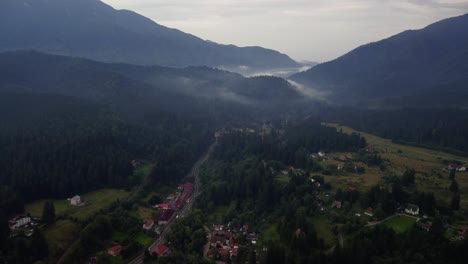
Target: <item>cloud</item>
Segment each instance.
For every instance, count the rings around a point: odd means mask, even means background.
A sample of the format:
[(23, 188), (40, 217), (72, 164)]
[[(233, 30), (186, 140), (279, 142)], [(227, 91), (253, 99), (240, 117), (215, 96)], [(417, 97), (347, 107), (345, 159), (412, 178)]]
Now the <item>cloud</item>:
[(419, 29), (444, 18), (468, 13), (468, 0), (170, 0), (103, 0), (117, 9), (130, 9), (142, 14), (163, 25), (179, 29), (206, 39), (225, 44), (234, 44), (242, 46), (252, 46), (257, 45), (281, 51), (299, 60), (326, 61), (339, 56), (360, 45), (385, 38), (408, 29)]

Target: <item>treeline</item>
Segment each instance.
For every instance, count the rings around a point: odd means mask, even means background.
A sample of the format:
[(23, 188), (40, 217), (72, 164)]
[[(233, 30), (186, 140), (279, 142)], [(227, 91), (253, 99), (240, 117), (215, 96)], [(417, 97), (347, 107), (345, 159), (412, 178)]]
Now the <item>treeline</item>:
[(293, 126), (288, 127), (284, 130), (273, 130), (271, 134), (264, 136), (253, 134), (233, 132), (223, 136), (222, 143), (216, 149), (215, 156), (224, 160), (240, 160), (250, 156), (256, 156), (266, 160), (274, 160), (279, 161), (287, 165), (295, 166), (299, 168), (310, 169), (317, 165), (310, 159), (310, 154), (320, 151), (328, 152), (331, 151), (356, 151), (366, 146), (366, 142), (364, 138), (357, 134), (348, 135), (337, 131), (335, 128), (323, 126), (316, 120), (309, 120)]
[(457, 154), (461, 154), (468, 155), (468, 111), (461, 109), (406, 109), (384, 110), (363, 110), (344, 108), (330, 109), (324, 112), (324, 119), (332, 120), (351, 127), (357, 130), (363, 131), (383, 137), (388, 138), (400, 143), (423, 146), (446, 151), (451, 150)]

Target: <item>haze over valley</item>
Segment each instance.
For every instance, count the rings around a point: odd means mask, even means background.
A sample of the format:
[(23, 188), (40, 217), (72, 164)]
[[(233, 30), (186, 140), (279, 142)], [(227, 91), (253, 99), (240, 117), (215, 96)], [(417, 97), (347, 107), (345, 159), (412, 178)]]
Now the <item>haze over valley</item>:
[(191, 264), (232, 263), (253, 264), (364, 263), (465, 263), (468, 256), (468, 5), (465, 1), (381, 1), (306, 1), (232, 1), (26, 0), (0, 0), (0, 224), (0, 263), (72, 263)]

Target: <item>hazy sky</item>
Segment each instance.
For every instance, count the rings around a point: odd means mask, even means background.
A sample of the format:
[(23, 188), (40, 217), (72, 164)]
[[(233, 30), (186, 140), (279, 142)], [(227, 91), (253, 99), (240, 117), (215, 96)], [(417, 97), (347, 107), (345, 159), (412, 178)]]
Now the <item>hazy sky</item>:
[(280, 0), (102, 0), (117, 9), (129, 9), (148, 17), (162, 25), (178, 29), (215, 42), (243, 46), (255, 45), (274, 49), (287, 54), (297, 60), (309, 60), (322, 62), (333, 59), (360, 45), (385, 38), (407, 29), (418, 29), (441, 19), (468, 13), (468, 0)]

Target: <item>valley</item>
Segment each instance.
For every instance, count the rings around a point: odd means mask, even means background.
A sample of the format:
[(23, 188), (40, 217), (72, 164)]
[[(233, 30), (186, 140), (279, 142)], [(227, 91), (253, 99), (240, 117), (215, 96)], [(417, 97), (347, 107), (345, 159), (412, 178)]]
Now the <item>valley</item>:
[[(302, 1), (278, 3), (272, 0), (239, 2), (138, 1), (130, 4), (145, 6), (145, 14), (160, 14), (162, 24), (187, 26), (191, 20), (207, 33), (218, 31), (219, 44), (161, 24), (133, 11), (116, 8), (128, 0), (1, 0), (0, 5), (0, 189), (0, 264), (125, 264), (337, 264), (348, 263), (373, 264), (464, 264), (468, 258), (468, 30), (468, 6), (462, 3), (388, 3), (373, 14), (375, 6), (368, 1), (358, 3)], [(250, 44), (262, 36), (266, 38), (259, 43), (289, 50), (301, 49), (292, 54), (316, 54), (321, 60), (343, 49), (352, 51), (320, 64), (308, 60), (296, 61), (282, 52)], [(228, 33), (249, 46), (221, 44)], [(396, 33), (394, 29), (415, 27), (410, 20), (426, 27)], [(357, 39), (371, 39), (389, 37), (356, 47)], [(384, 12), (406, 14), (398, 22)], [(319, 56), (315, 47), (326, 47)], [(243, 25), (242, 33), (233, 31)]]

